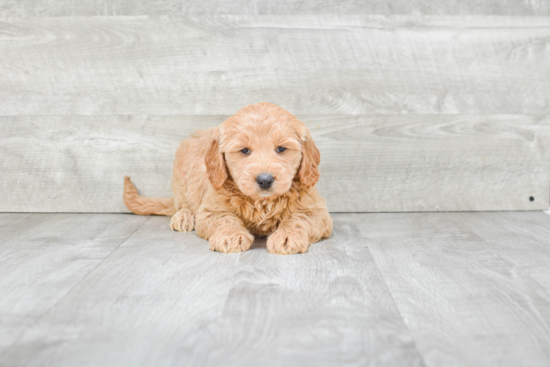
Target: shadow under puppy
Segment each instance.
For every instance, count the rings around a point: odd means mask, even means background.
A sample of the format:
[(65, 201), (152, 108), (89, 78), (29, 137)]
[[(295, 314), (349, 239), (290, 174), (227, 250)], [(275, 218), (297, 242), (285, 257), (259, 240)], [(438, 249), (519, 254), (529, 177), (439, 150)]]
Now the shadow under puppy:
[(267, 236), (267, 248), (269, 252), (279, 254), (305, 253), (310, 245), (331, 235), (333, 223), (324, 200), (315, 187), (319, 177), (320, 154), (307, 127), (285, 109), (270, 103), (258, 103), (244, 107), (218, 127), (199, 132), (191, 138), (183, 141), (176, 153), (172, 181), (173, 199), (147, 198), (140, 196), (129, 177), (125, 177), (124, 201), (129, 210), (137, 214), (147, 215), (154, 214), (171, 216), (171, 229), (179, 231), (197, 231), (198, 235), (209, 240), (211, 250), (227, 253), (250, 250), (255, 236)]

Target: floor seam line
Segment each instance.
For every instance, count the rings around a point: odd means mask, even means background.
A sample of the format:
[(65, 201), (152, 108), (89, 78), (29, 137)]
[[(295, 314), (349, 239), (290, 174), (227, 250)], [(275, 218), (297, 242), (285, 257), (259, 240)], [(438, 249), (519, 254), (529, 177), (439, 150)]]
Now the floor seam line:
[(38, 317), (27, 327), (23, 330), (15, 340), (0, 354), (0, 359), (11, 349), (19, 342), (26, 332), (34, 326), (47, 314), (61, 302), (65, 298), (95, 270), (117, 250), (125, 243), (140, 229), (151, 219), (150, 215), (144, 222), (115, 248), (103, 259), (95, 266), (83, 277), (64, 294), (51, 306), (46, 310)]
[(424, 356), (421, 352), (418, 347), (417, 340), (414, 335), (412, 331), (405, 321), (401, 311), (398, 306), (394, 296), (389, 286), (388, 286), (386, 278), (381, 270), (380, 266), (376, 259), (373, 255), (368, 240), (361, 235), (361, 239), (365, 241), (369, 253), (375, 264), (379, 273), (382, 278), (384, 285), (388, 292), (391, 298), (393, 304), (403, 324), (409, 332), (413, 342), (415, 350), (419, 356), (424, 367), (429, 367), (425, 360)]

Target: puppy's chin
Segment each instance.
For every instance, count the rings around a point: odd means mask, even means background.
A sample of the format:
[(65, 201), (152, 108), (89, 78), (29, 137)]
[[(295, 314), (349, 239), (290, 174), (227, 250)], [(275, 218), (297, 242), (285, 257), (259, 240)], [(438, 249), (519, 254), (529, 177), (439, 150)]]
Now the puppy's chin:
[(263, 201), (267, 201), (272, 200), (276, 198), (281, 195), (270, 190), (264, 191), (266, 190), (257, 190), (256, 192), (248, 194), (246, 192), (245, 195), (246, 195), (252, 199), (257, 200)]
[(279, 181), (278, 185), (271, 188), (267, 190), (263, 190), (259, 188), (256, 184), (245, 185), (241, 185), (237, 184), (241, 192), (245, 195), (255, 200), (269, 201), (275, 199), (280, 196), (287, 192), (291, 185), (283, 185), (286, 187), (281, 187), (281, 183)]
[(268, 200), (276, 197), (279, 196), (272, 192), (268, 191), (261, 191), (260, 193), (259, 191), (258, 197), (261, 199)]

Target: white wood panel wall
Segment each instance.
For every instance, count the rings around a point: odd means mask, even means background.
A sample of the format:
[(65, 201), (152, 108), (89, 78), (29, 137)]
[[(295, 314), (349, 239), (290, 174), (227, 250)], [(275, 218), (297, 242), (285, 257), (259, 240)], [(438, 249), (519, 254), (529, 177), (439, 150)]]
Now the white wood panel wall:
[(408, 2), (393, 13), (386, 3), (343, 2), (336, 11), (336, 2), (322, 1), (318, 7), (306, 2), (245, 2), (241, 11), (217, 1), (195, 2), (160, 1), (153, 4), (126, 1), (8, 1), (0, 4), (0, 105), (0, 211), (75, 212), (126, 212), (121, 200), (122, 176), (129, 173), (145, 195), (168, 196), (172, 158), (179, 141), (195, 129), (217, 125), (226, 117), (250, 102), (269, 101), (280, 105), (307, 121), (322, 153), (322, 177), (319, 186), (333, 211), (522, 210), (548, 208), (550, 161), (550, 19), (546, 2), (490, 1), (480, 5), (472, 1), (435, 3), (420, 0)]
[(550, 49), (547, 45), (550, 34), (550, 17), (527, 17), (295, 16), (197, 16), (193, 17), (114, 17), (22, 18), (5, 20), (1, 25), (0, 60), (0, 115), (193, 114), (232, 114), (250, 102), (271, 101), (296, 114), (550, 114)]
[[(326, 197), (329, 209), (336, 212), (393, 211), (531, 210), (548, 208), (549, 160), (547, 144), (550, 139), (550, 116), (504, 115), (500, 116), (442, 115), (370, 115), (357, 116), (335, 115), (298, 116), (307, 123), (322, 154), (320, 191)], [(170, 181), (173, 157), (179, 141), (197, 129), (215, 126), (224, 120), (225, 116), (76, 116), (0, 117), (3, 135), (0, 141), (0, 169), (3, 173), (0, 190), (0, 207), (2, 211), (69, 212), (127, 212), (122, 200), (123, 175), (130, 175), (142, 193), (149, 196), (170, 197)]]
[(132, 15), (186, 15), (190, 14), (213, 15), (235, 14), (264, 15), (279, 14), (292, 15), (339, 14), (383, 14), (392, 15), (396, 14), (475, 15), (511, 15), (515, 16), (550, 15), (550, 0), (403, 0), (395, 1), (373, 0), (319, 0), (315, 1), (293, 0), (190, 0), (158, 0), (152, 1), (130, 0), (4, 0), (0, 4), (0, 16), (7, 17), (32, 16), (109, 16)]

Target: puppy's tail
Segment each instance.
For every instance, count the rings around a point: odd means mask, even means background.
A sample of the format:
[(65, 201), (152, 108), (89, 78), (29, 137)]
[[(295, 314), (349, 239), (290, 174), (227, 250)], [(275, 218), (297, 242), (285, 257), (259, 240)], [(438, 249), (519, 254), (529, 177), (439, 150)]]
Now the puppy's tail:
[(124, 192), (123, 194), (124, 202), (129, 210), (136, 214), (143, 215), (160, 215), (171, 216), (176, 213), (174, 202), (173, 198), (147, 198), (140, 195), (128, 176), (125, 176)]

